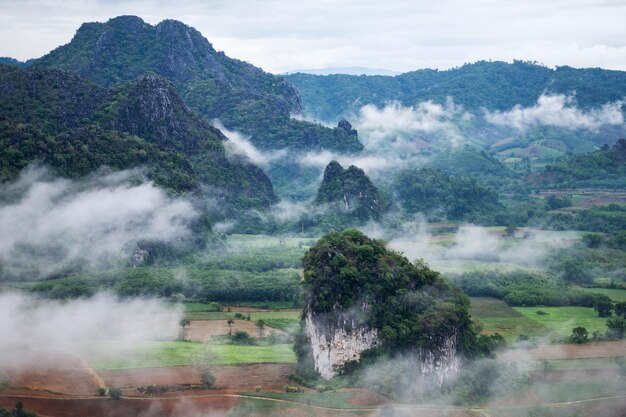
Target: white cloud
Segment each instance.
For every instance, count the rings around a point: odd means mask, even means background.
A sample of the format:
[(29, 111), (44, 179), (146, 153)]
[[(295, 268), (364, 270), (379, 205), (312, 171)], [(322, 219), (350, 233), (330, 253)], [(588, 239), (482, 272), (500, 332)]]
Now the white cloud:
[(448, 98), (444, 105), (438, 104), (431, 101), (420, 102), (414, 106), (406, 107), (397, 102), (391, 102), (382, 109), (370, 104), (363, 106), (353, 124), (358, 131), (361, 139), (367, 149), (378, 150), (390, 147), (400, 151), (418, 153), (421, 148), (427, 145), (425, 140), (435, 134), (443, 136), (454, 147), (458, 146), (462, 140), (461, 136), (458, 132), (454, 122), (458, 120), (470, 118), (470, 114), (464, 111), (462, 107), (455, 105), (452, 99)]
[(274, 160), (279, 159), (287, 155), (287, 150), (285, 149), (268, 152), (262, 151), (255, 147), (246, 136), (238, 132), (226, 129), (219, 121), (214, 121), (214, 126), (222, 132), (229, 140), (224, 143), (227, 152), (237, 155), (243, 156), (247, 158), (256, 165), (265, 165)]
[(0, 257), (6, 272), (10, 270), (35, 267), (40, 269), (33, 274), (46, 274), (73, 262), (98, 263), (111, 256), (119, 256), (127, 251), (132, 243), (145, 239), (164, 241), (182, 238), (189, 234), (188, 224), (198, 215), (189, 201), (171, 198), (150, 182), (137, 183), (129, 180), (137, 177), (138, 171), (126, 171), (78, 181), (51, 178), (42, 168), (31, 168), (24, 171), (16, 182), (3, 186), (0, 190), (3, 202), (0, 206)]
[(512, 127), (521, 130), (543, 125), (571, 129), (579, 129), (596, 130), (604, 125), (618, 125), (624, 123), (622, 108), (624, 102), (620, 100), (612, 103), (607, 103), (599, 108), (595, 108), (587, 111), (579, 109), (573, 96), (559, 95), (540, 95), (535, 106), (525, 108), (519, 105), (506, 112), (486, 112), (485, 117), (487, 121), (493, 124)]

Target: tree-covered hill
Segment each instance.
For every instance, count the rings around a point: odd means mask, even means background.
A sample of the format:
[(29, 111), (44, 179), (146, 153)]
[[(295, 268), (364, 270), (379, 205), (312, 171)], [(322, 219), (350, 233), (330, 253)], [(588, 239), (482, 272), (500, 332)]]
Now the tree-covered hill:
[(315, 204), (330, 204), (333, 210), (341, 213), (345, 216), (360, 222), (364, 222), (371, 219), (379, 221), (387, 207), (387, 205), (383, 197), (361, 168), (353, 166), (345, 169), (336, 161), (331, 161), (325, 168), (324, 175), (315, 200)]
[(175, 91), (171, 83), (159, 75), (149, 74), (122, 85), (106, 88), (81, 79), (72, 72), (39, 68), (20, 69), (14, 66), (0, 65), (0, 165), (2, 180), (11, 180), (29, 163), (38, 162), (49, 165), (65, 177), (80, 177), (102, 166), (118, 169), (145, 167), (149, 178), (174, 192), (201, 192), (201, 185), (212, 187), (230, 210), (240, 210), (252, 207), (266, 207), (277, 201), (271, 183), (259, 168), (239, 157), (227, 155), (223, 143), (226, 139), (222, 134), (189, 109)]
[(85, 23), (79, 28), (71, 42), (57, 48), (31, 64), (37, 67), (49, 67), (74, 71), (84, 78), (107, 87), (119, 85), (134, 79), (148, 71), (162, 75), (171, 81), (180, 95), (189, 106), (209, 120), (217, 118), (229, 129), (235, 129), (249, 135), (256, 146), (267, 149), (286, 147), (313, 148), (325, 148), (340, 151), (359, 151), (362, 147), (357, 137), (349, 135), (338, 137), (333, 130), (319, 125), (292, 119), (290, 115), (301, 113), (300, 100), (297, 91), (283, 77), (272, 75), (248, 63), (230, 58), (222, 52), (218, 52), (198, 31), (176, 20), (166, 20), (153, 26), (134, 16), (121, 16), (104, 23)]
[(499, 201), (497, 193), (491, 189), (482, 185), (472, 177), (466, 176), (450, 176), (439, 170), (427, 168), (420, 169), (406, 169), (400, 172), (393, 181), (392, 187), (402, 208), (408, 213), (422, 212), (435, 219), (462, 220), (467, 221), (490, 222), (496, 214), (504, 211), (504, 207)]
[(626, 139), (619, 139), (611, 148), (607, 145), (596, 151), (585, 154), (571, 156), (560, 162), (547, 165), (541, 173), (530, 176), (529, 180), (533, 183), (551, 187), (590, 187), (613, 188), (626, 188)]
[(447, 97), (451, 97), (468, 111), (481, 113), (482, 109), (505, 111), (519, 104), (525, 108), (535, 104), (539, 96), (546, 93), (571, 95), (575, 94), (578, 105), (584, 108), (597, 107), (609, 102), (623, 99), (626, 94), (626, 72), (606, 70), (598, 68), (578, 69), (565, 66), (553, 69), (532, 63), (517, 61), (513, 63), (480, 61), (444, 71), (425, 69), (409, 72), (395, 76), (365, 76), (337, 75), (319, 76), (300, 73), (287, 75), (286, 79), (299, 88), (305, 113), (323, 120), (334, 120), (342, 115), (351, 113), (367, 103), (382, 106), (393, 99), (407, 106), (414, 105), (418, 102), (430, 100), (439, 103), (445, 103)]

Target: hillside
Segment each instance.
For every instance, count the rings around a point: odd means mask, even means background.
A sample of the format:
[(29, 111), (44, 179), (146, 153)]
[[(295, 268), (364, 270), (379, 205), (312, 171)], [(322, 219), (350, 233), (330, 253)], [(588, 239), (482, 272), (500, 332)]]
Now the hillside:
[(387, 207), (385, 200), (377, 189), (366, 175), (363, 170), (354, 166), (344, 169), (337, 161), (331, 161), (325, 168), (323, 179), (314, 202), (319, 205), (324, 204), (330, 204), (333, 210), (343, 214), (345, 216), (363, 222), (371, 219), (379, 221)]
[(37, 67), (48, 67), (74, 71), (84, 78), (106, 87), (122, 84), (148, 72), (160, 74), (172, 82), (180, 95), (189, 106), (208, 120), (218, 118), (227, 128), (237, 130), (251, 136), (251, 140), (258, 148), (269, 149), (287, 147), (310, 148), (326, 148), (341, 151), (359, 151), (362, 147), (357, 138), (352, 136), (337, 137), (332, 130), (319, 125), (292, 119), (291, 115), (301, 113), (299, 94), (284, 78), (267, 73), (248, 63), (230, 58), (213, 47), (198, 31), (176, 20), (165, 20), (153, 26), (134, 16), (121, 16), (104, 23), (85, 23), (78, 30), (70, 43), (59, 47), (31, 64)]
[(422, 101), (431, 100), (438, 103), (445, 103), (446, 97), (450, 96), (467, 110), (473, 112), (483, 109), (505, 111), (519, 104), (524, 107), (533, 105), (542, 93), (569, 94), (575, 92), (578, 105), (584, 108), (596, 107), (612, 101), (621, 100), (626, 94), (626, 72), (607, 70), (598, 68), (578, 69), (565, 66), (553, 69), (532, 63), (517, 61), (513, 63), (480, 61), (444, 71), (423, 69), (394, 76), (356, 76), (340, 74), (321, 76), (300, 73), (284, 76), (287, 80), (295, 85), (300, 92), (305, 113), (323, 120), (331, 120), (353, 111), (366, 104), (384, 106), (388, 101), (396, 100), (407, 106)]
[(170, 82), (157, 75), (145, 75), (128, 83), (111, 88), (105, 88), (82, 80), (72, 72), (35, 68), (23, 69), (1, 65), (0, 70), (0, 136), (0, 155), (2, 180), (11, 180), (29, 163), (38, 162), (49, 165), (63, 176), (77, 178), (85, 175), (104, 165), (118, 170), (144, 166), (150, 179), (176, 193), (191, 192), (201, 195), (201, 184), (219, 191), (217, 197), (224, 201), (229, 210), (239, 210), (251, 207), (265, 207), (276, 201), (271, 182), (259, 168), (240, 158), (227, 155), (223, 145), (226, 138), (186, 106), (174, 90)]

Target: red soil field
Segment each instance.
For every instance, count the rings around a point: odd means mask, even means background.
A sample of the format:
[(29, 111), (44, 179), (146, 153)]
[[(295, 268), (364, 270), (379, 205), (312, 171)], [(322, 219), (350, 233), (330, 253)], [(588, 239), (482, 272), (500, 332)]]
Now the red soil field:
[(551, 345), (540, 345), (534, 348), (528, 349), (520, 349), (508, 350), (500, 356), (503, 359), (514, 361), (520, 358), (528, 358), (536, 360), (551, 359), (568, 359), (591, 358), (620, 357), (626, 356), (626, 339), (619, 341), (594, 343), (588, 343), (577, 345), (573, 344)]
[[(272, 390), (283, 391), (285, 385), (294, 385), (294, 381), (289, 381), (288, 376), (294, 372), (294, 366), (289, 364), (252, 364), (248, 365), (218, 366), (213, 367), (213, 372), (216, 378), (215, 386), (224, 389), (243, 391), (253, 391), (256, 386), (261, 386), (263, 390)], [(101, 371), (100, 375), (107, 386), (126, 387), (134, 388), (148, 385), (199, 384), (200, 376), (195, 368), (188, 366), (181, 366), (177, 367), (166, 367), (139, 369), (107, 371)]]
[(47, 351), (32, 351), (20, 352), (20, 356), (9, 363), (3, 364), (2, 372), (10, 386), (15, 387), (66, 394), (85, 395), (93, 395), (99, 387), (105, 386), (102, 380), (78, 355), (65, 351), (49, 350)]
[(12, 408), (19, 400), (24, 404), (25, 409), (36, 412), (42, 417), (123, 417), (140, 416), (151, 417), (155, 416), (162, 417), (198, 417), (202, 416), (211, 417), (222, 417), (227, 415), (228, 411), (236, 405), (238, 398), (232, 397), (172, 398), (123, 399), (119, 400), (112, 400), (106, 397), (96, 398), (66, 398), (60, 397), (56, 398), (49, 396), (37, 394), (36, 398), (26, 398), (19, 396), (0, 396), (0, 407)]

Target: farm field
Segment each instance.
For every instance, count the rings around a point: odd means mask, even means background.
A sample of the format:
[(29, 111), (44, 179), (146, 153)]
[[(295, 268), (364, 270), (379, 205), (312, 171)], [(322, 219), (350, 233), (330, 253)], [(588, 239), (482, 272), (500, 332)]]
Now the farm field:
[[(518, 312), (527, 318), (535, 321), (547, 329), (556, 333), (561, 336), (566, 337), (570, 335), (574, 327), (582, 326), (587, 329), (590, 335), (595, 331), (604, 332), (606, 329), (606, 318), (599, 317), (593, 308), (583, 307), (514, 307), (514, 310)], [(543, 312), (544, 314), (538, 312)]]
[(534, 336), (538, 335), (545, 330), (544, 326), (531, 318), (526, 317), (515, 309), (505, 304), (503, 301), (488, 297), (470, 297), (471, 302), (470, 315), (482, 325), (482, 332), (486, 334), (500, 333), (507, 341), (514, 341), (519, 335)]
[(197, 357), (202, 354), (204, 349), (215, 356), (215, 365), (223, 365), (261, 363), (295, 363), (295, 355), (290, 344), (262, 345), (229, 345), (207, 344), (196, 342), (161, 342), (157, 341), (136, 343), (130, 348), (127, 344), (122, 345), (113, 341), (99, 341), (89, 346), (83, 346), (85, 360), (95, 369), (103, 370), (145, 368), (167, 366), (175, 366), (192, 365)]

